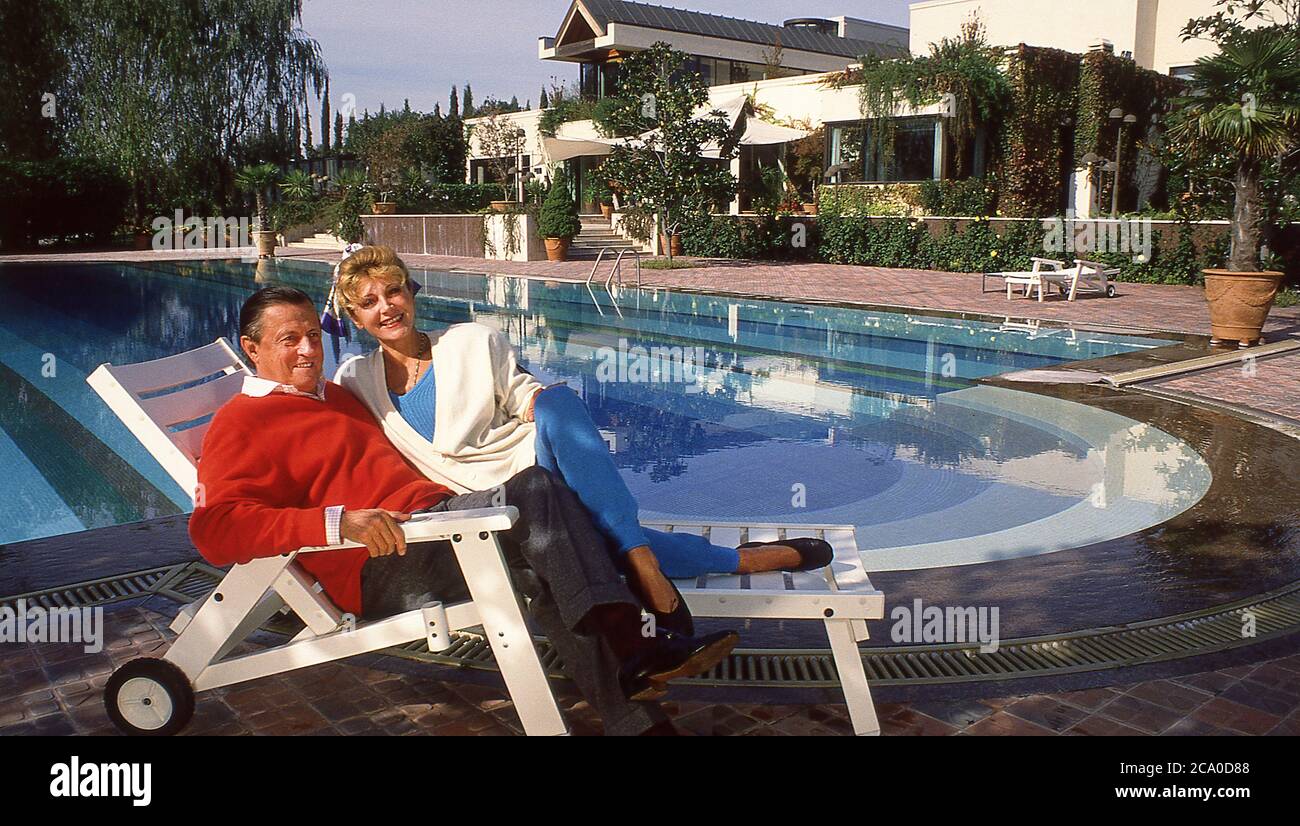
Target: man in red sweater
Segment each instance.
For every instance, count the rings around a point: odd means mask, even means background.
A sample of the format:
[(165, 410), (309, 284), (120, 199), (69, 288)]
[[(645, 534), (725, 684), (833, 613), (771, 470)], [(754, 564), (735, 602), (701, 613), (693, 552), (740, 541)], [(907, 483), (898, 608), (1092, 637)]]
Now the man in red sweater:
[[(307, 295), (293, 288), (270, 287), (253, 294), (240, 312), (240, 343), (258, 372), (214, 417), (204, 440), (198, 469), (199, 497), (188, 527), (195, 546), (213, 565), (230, 565), (306, 547), (356, 541), (366, 547), (302, 555), (299, 560), (340, 608), (369, 620), (409, 610), (435, 599), (451, 603), (468, 600), (468, 590), (447, 542), (407, 545), (400, 525), (415, 510), (456, 510), (491, 506), (492, 491), (453, 496), (448, 489), (425, 478), (391, 445), (365, 407), (343, 387), (322, 379), (323, 348), (316, 308)], [(734, 631), (699, 638), (680, 636), (643, 637), (640, 606), (620, 578), (604, 542), (574, 494), (543, 470), (534, 466), (504, 484), (505, 499), (521, 512), (517, 524), (501, 538), (518, 589), (530, 597), (529, 612), (550, 640), (583, 693), (613, 734), (671, 733), (666, 717), (651, 700), (663, 695), (668, 680), (704, 672), (728, 654), (738, 640)]]

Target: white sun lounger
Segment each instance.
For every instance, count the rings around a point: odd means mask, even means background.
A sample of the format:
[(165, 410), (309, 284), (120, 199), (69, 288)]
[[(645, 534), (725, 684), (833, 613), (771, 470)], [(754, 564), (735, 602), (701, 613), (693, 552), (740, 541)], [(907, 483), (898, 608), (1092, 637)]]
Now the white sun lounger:
[[(425, 639), (431, 652), (440, 652), (452, 645), (452, 631), (482, 626), (527, 735), (567, 733), (528, 628), (496, 534), (509, 528), (519, 516), (513, 507), (421, 515), (402, 525), (408, 541), (450, 540), (473, 600), (452, 605), (434, 604), (366, 624), (340, 611), (296, 560), (299, 554), (360, 547), (355, 543), (299, 550), (233, 567), (209, 596), (182, 609), (170, 626), (178, 635), (162, 658), (137, 658), (116, 670), (105, 688), (105, 705), (117, 727), (131, 734), (172, 734), (182, 729), (194, 712), (194, 693)], [(868, 638), (865, 620), (884, 618), (884, 596), (872, 587), (858, 554), (851, 526), (703, 524), (658, 525), (661, 529), (708, 533), (718, 545), (799, 536), (824, 536), (836, 550), (833, 565), (819, 572), (718, 576), (679, 587), (694, 615), (711, 617), (820, 620), (824, 623), (856, 734), (880, 733), (857, 643)], [(195, 491), (201, 444), (209, 416), (239, 391), (249, 371), (224, 338), (189, 352), (135, 365), (101, 365), (86, 380), (184, 490)], [(276, 613), (295, 613), (306, 626), (288, 643), (231, 657), (231, 652)]]
[[(128, 734), (172, 734), (184, 727), (194, 710), (194, 693), (424, 639), (435, 653), (452, 645), (451, 631), (482, 625), (527, 734), (559, 735), (567, 732), (513, 588), (497, 536), (518, 518), (513, 506), (423, 515), (402, 525), (408, 541), (450, 540), (473, 600), (452, 605), (438, 603), (365, 624), (339, 610), (295, 559), (301, 554), (360, 547), (357, 543), (310, 548), (234, 566), (206, 599), (183, 608), (170, 626), (179, 635), (161, 659), (141, 658), (120, 667), (106, 685), (105, 702), (111, 719)], [(134, 365), (98, 367), (86, 380), (184, 490), (196, 491), (199, 452), (208, 417), (239, 391), (248, 370), (224, 338), (183, 354)], [(306, 626), (292, 641), (253, 653), (227, 656), (266, 621), (281, 611), (295, 613)]]

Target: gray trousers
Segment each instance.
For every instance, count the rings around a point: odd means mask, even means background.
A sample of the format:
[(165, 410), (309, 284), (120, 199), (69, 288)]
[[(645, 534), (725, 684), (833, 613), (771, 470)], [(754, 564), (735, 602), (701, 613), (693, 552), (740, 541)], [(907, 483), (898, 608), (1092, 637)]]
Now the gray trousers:
[[(547, 636), (582, 695), (601, 716), (607, 735), (635, 735), (668, 718), (657, 704), (627, 700), (618, 681), (619, 660), (587, 614), (600, 605), (628, 604), (639, 611), (641, 607), (618, 575), (606, 541), (575, 494), (544, 469), (534, 465), (504, 483), (504, 503), (499, 492), (483, 491), (451, 497), (428, 510), (449, 511), (489, 507), (501, 503), (517, 507), (520, 517), (512, 529), (499, 536), (517, 590), (529, 598), (529, 612), (539, 630)], [(362, 572), (363, 618), (376, 619), (417, 608), (434, 599), (451, 604), (469, 599), (468, 588), (448, 542), (432, 542), (410, 545), (405, 556), (391, 555), (367, 560)]]

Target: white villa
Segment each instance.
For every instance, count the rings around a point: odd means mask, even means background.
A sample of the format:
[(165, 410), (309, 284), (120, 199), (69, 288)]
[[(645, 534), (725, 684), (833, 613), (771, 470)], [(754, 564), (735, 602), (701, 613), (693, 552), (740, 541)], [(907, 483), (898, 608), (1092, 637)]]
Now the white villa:
[[(747, 95), (772, 123), (746, 123), (741, 153), (731, 166), (740, 181), (753, 180), (761, 168), (783, 162), (782, 145), (805, 134), (791, 129), (825, 127), (825, 180), (836, 183), (914, 182), (950, 177), (953, 172), (938, 108), (900, 109), (894, 157), (863, 161), (864, 132), (856, 87), (824, 88), (828, 74), (848, 69), (861, 55), (924, 54), (940, 38), (958, 36), (962, 23), (977, 13), (992, 42), (1055, 48), (1078, 53), (1100, 48), (1134, 60), (1140, 67), (1179, 76), (1212, 47), (1207, 41), (1182, 42), (1178, 33), (1190, 18), (1213, 13), (1215, 0), (1091, 0), (1083, 5), (1050, 0), (926, 0), (910, 4), (910, 29), (848, 17), (791, 19), (777, 25), (622, 0), (574, 0), (554, 37), (539, 38), (539, 58), (578, 64), (582, 94), (598, 99), (616, 89), (619, 65), (627, 54), (662, 40), (691, 56), (691, 65), (710, 85), (710, 103), (740, 119)], [(587, 174), (611, 149), (590, 120), (563, 123), (553, 138), (540, 134), (541, 110), (499, 115), (522, 130), (522, 151), (510, 166), (532, 177), (548, 175), (549, 166), (566, 160), (577, 185), (581, 211), (596, 211), (585, 192)], [(471, 183), (491, 180), (491, 169), (471, 131), (467, 174)], [(749, 210), (743, 194), (731, 204), (732, 215)], [(779, 64), (773, 60), (775, 44), (779, 45)]]

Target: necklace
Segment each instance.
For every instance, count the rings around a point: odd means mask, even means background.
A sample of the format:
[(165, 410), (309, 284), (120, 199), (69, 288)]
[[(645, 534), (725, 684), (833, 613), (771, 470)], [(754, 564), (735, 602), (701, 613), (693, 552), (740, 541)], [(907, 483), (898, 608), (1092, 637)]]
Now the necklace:
[[(431, 367), (431, 342), (427, 335), (420, 333), (421, 345), (416, 357), (415, 369), (404, 389), (402, 395), (410, 392), (418, 382), (425, 368), (423, 361), (428, 358)], [(409, 374), (412, 373), (410, 363), (404, 360), (404, 366)]]

